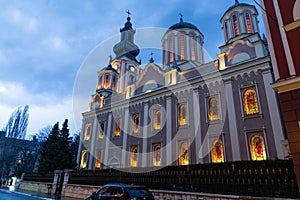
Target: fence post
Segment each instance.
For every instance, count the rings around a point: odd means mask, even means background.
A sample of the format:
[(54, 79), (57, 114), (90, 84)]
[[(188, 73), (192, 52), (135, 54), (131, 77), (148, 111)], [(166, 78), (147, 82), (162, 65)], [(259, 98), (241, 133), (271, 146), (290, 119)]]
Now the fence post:
[(55, 170), (54, 173), (54, 177), (52, 187), (52, 195), (57, 194), (57, 192), (58, 192), (61, 180), (61, 176), (63, 172), (63, 170)]
[(73, 170), (71, 169), (65, 169), (64, 172), (64, 179), (62, 187), (62, 193), (61, 191), (62, 196), (65, 196), (65, 191), (66, 193), (65, 189), (68, 183), (69, 179), (70, 176)]

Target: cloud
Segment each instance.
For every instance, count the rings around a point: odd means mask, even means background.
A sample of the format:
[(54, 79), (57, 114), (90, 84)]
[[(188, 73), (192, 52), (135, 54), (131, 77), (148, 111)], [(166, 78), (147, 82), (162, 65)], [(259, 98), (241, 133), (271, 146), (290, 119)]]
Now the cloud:
[(70, 49), (68, 44), (67, 41), (62, 38), (63, 37), (57, 36), (50, 36), (45, 39), (44, 39), (42, 43), (49, 49), (54, 50), (52, 51), (64, 52), (68, 51)]

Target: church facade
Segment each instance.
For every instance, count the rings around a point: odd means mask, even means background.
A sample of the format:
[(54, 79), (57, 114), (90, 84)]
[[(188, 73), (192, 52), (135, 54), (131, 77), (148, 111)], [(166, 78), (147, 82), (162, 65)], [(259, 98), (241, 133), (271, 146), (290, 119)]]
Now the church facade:
[(81, 141), (79, 146), (77, 162), (81, 169), (101, 169), (109, 167), (123, 168), (146, 167), (161, 167), (169, 165), (186, 165), (202, 163), (212, 163), (245, 160), (285, 159), (288, 154), (288, 150), (276, 94), (272, 89), (270, 85), (274, 80), (266, 41), (260, 34), (257, 17), (258, 13), (254, 6), (237, 1), (229, 8), (221, 18), (222, 29), (224, 33), (224, 44), (220, 48), (217, 61), (205, 62), (203, 50), (204, 36), (196, 26), (183, 20), (182, 15), (179, 22), (171, 26), (162, 37), (162, 66), (156, 65), (152, 57), (144, 68), (136, 58), (140, 52), (139, 48), (134, 42), (135, 31), (132, 26), (129, 14), (124, 27), (120, 29), (121, 39), (113, 48), (116, 56), (110, 60), (109, 65), (98, 72), (98, 81), (95, 92), (89, 103), (89, 110), (83, 113), (82, 128), (80, 135)]

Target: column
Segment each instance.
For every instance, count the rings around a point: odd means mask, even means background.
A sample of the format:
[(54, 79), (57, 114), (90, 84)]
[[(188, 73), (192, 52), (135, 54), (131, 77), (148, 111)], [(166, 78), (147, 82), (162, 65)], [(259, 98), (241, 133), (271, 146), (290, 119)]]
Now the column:
[(95, 155), (95, 142), (97, 139), (97, 118), (95, 115), (93, 124), (92, 128), (94, 129), (92, 129), (91, 138), (91, 144), (89, 152), (90, 152), (89, 154), (88, 165), (88, 169), (93, 169), (96, 167), (94, 166), (93, 166)]
[(112, 114), (110, 111), (108, 118), (107, 128), (106, 137), (104, 138), (105, 140), (105, 144), (104, 159), (104, 164), (107, 165), (108, 165), (108, 155), (110, 143), (111, 133), (111, 128), (112, 118)]
[(277, 157), (280, 159), (284, 159), (284, 156), (281, 143), (284, 138), (283, 132), (284, 134), (282, 122), (280, 116), (280, 112), (278, 106), (277, 97), (274, 90), (271, 87), (271, 83), (273, 83), (273, 78), (271, 72), (271, 68), (267, 68), (269, 69), (262, 71), (263, 78), (266, 95), (268, 104), (268, 108), (270, 113), (269, 115), (271, 120), (272, 128), (272, 134), (273, 132), (276, 147)]
[(225, 85), (225, 92), (227, 108), (229, 125), (231, 143), (232, 153), (232, 157), (233, 161), (237, 161), (241, 159), (240, 151), (240, 147), (238, 137), (238, 132), (237, 128), (236, 117), (235, 106), (233, 97), (232, 80), (230, 77), (229, 79), (225, 80), (224, 79)]
[(122, 158), (121, 167), (128, 167), (126, 163), (127, 163), (126, 157), (127, 149), (127, 134), (129, 133), (128, 129), (128, 125), (131, 124), (131, 120), (129, 120), (129, 104), (128, 107), (125, 108), (124, 126), (123, 133), (124, 131), (123, 136), (122, 155)]
[(82, 146), (83, 144), (84, 138), (85, 122), (86, 121), (82, 120), (82, 125), (80, 135), (80, 140), (78, 149), (77, 154), (77, 166), (80, 167), (81, 157)]
[(165, 143), (166, 151), (166, 161), (165, 165), (169, 165), (172, 164), (172, 106), (171, 104), (172, 96), (167, 96), (166, 99), (166, 145)]
[(195, 152), (196, 160), (196, 164), (204, 162), (203, 161), (203, 159), (202, 152), (200, 152), (200, 148), (202, 144), (201, 131), (201, 118), (200, 111), (201, 111), (199, 103), (199, 93), (200, 89), (199, 88), (195, 88), (193, 92), (193, 110), (194, 116), (193, 114), (194, 122), (194, 133), (196, 150)]
[(143, 131), (142, 135), (143, 133), (142, 139), (143, 137), (142, 148), (142, 167), (146, 167), (147, 165), (147, 147), (148, 131), (148, 118), (149, 106), (147, 102), (144, 102), (144, 114), (143, 127)]

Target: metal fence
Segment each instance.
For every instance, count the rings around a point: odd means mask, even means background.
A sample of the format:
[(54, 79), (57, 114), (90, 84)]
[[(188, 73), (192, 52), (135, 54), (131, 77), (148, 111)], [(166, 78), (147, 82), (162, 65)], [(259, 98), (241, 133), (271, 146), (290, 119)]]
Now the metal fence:
[(55, 174), (47, 174), (43, 175), (35, 173), (26, 173), (23, 178), (23, 181), (31, 181), (38, 182), (49, 183), (53, 183), (54, 175)]
[[(144, 168), (135, 168), (131, 170), (135, 172), (140, 171), (140, 173), (127, 173), (114, 169), (110, 169), (90, 171), (85, 170), (81, 171), (72, 172), (69, 178), (68, 184), (95, 185), (101, 186), (105, 184), (114, 182), (130, 184), (140, 184), (145, 185), (152, 189), (169, 190), (197, 192), (256, 196), (273, 197), (294, 198), (297, 196), (298, 190), (295, 174), (294, 173), (292, 161), (288, 160), (272, 160), (267, 161), (248, 161), (230, 162), (215, 164), (203, 164), (183, 166), (169, 166), (161, 169), (149, 168), (148, 170)], [(126, 170), (130, 171), (131, 169)]]

